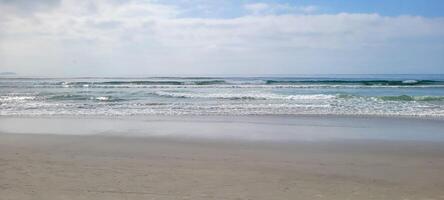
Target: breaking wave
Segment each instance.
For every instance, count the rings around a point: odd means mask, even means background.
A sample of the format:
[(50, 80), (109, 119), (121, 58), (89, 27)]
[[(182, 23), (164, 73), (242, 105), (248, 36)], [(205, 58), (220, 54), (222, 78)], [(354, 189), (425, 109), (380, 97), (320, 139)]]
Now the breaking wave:
[(250, 94), (228, 93), (209, 93), (205, 94), (199, 93), (185, 93), (181, 92), (177, 93), (173, 92), (158, 91), (151, 94), (163, 97), (178, 98), (212, 98), (217, 99), (240, 100), (315, 100), (330, 99), (335, 98), (335, 95), (318, 94), (310, 95), (285, 95), (260, 93), (256, 94)]
[(206, 81), (114, 81), (94, 82), (64, 82), (60, 84), (65, 85), (84, 86), (86, 85), (90, 86), (99, 85), (210, 85), (221, 84), (225, 84), (227, 83), (223, 80), (210, 80)]
[(404, 95), (400, 95), (398, 96), (384, 96), (378, 97), (379, 99), (387, 101), (444, 101), (444, 96), (414, 96)]
[(444, 81), (426, 80), (268, 80), (267, 79), (266, 84), (271, 85), (281, 85), (304, 84), (322, 84), (351, 85), (351, 84), (371, 86), (399, 86), (422, 85), (444, 85)]

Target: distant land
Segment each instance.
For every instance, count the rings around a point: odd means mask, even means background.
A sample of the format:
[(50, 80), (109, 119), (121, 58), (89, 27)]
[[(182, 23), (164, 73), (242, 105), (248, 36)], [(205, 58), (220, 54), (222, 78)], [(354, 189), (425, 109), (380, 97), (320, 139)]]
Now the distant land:
[(0, 72), (0, 76), (13, 75), (18, 75), (16, 73), (12, 72)]

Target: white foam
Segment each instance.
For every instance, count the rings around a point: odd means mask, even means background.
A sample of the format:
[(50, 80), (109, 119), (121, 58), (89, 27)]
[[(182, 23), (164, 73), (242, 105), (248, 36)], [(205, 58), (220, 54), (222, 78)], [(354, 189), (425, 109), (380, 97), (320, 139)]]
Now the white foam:
[(416, 80), (405, 80), (401, 82), (404, 84), (415, 84), (419, 82)]
[(10, 101), (15, 102), (13, 101), (18, 101), (33, 100), (37, 98), (34, 96), (0, 96), (0, 100), (1, 102), (6, 101)]
[(290, 95), (284, 95), (268, 93), (200, 93), (178, 92), (174, 92), (158, 91), (153, 93), (153, 94), (166, 97), (185, 98), (205, 98), (228, 99), (246, 99), (269, 100), (320, 100), (331, 99), (335, 98), (335, 95), (316, 94), (310, 95), (312, 94)]
[(110, 100), (110, 97), (108, 96), (100, 96), (102, 97), (97, 97), (94, 99), (101, 101), (106, 101)]

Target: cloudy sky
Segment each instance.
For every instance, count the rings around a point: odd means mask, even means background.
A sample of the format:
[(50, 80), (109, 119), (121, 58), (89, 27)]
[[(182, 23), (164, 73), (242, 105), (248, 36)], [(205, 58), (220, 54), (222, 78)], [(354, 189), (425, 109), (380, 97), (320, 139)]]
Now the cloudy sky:
[(444, 73), (444, 0), (380, 0), (358, 1), (332, 0), (274, 0), (255, 1), (251, 0), (100, 0), (93, 1), (81, 0), (0, 0), (0, 72), (12, 71), (21, 75), (42, 76), (134, 76), (157, 75), (200, 75), (310, 74), (353, 73)]

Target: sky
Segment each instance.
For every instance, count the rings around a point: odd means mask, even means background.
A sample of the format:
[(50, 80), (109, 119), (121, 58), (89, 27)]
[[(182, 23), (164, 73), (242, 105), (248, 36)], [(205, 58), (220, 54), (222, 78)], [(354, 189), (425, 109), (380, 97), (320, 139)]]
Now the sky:
[(141, 76), (164, 75), (235, 75), (286, 74), (395, 74), (417, 73), (424, 74), (444, 73), (444, 0), (362, 0), (358, 1), (342, 0), (224, 0), (71, 0), (0, 0), (0, 72), (12, 72), (26, 76)]

